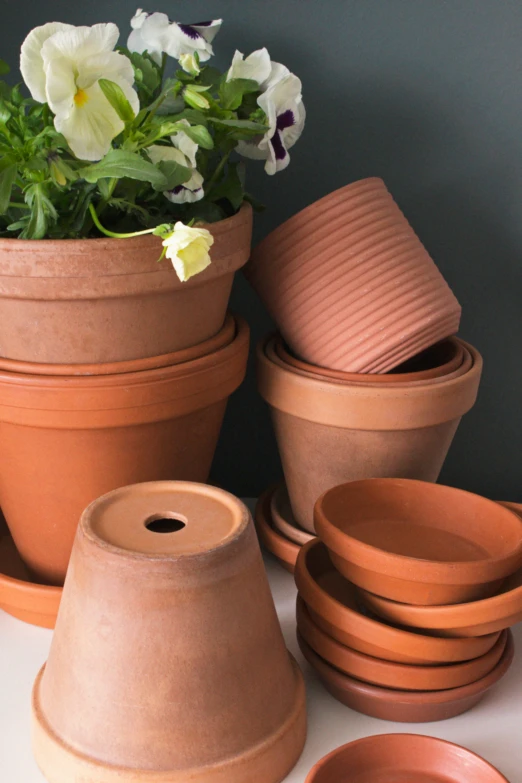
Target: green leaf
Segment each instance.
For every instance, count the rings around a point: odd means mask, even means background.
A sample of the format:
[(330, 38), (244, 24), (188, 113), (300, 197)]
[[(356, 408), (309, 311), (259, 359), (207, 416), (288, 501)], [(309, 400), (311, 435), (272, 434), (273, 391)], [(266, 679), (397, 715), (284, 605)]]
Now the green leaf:
[(133, 122), (135, 118), (135, 114), (121, 87), (113, 81), (105, 79), (100, 79), (98, 83), (107, 99), (122, 121), (127, 124)]
[(94, 183), (103, 178), (114, 178), (119, 179), (128, 178), (150, 183), (155, 190), (165, 190), (167, 185), (166, 177), (155, 165), (139, 156), (138, 154), (118, 149), (113, 149), (100, 161), (81, 170), (80, 174), (87, 182)]
[(211, 150), (214, 146), (214, 141), (208, 130), (202, 125), (197, 125), (193, 126), (184, 126), (180, 129), (194, 142), (204, 149)]
[(0, 59), (0, 75), (3, 76), (9, 74), (11, 69), (9, 65), (2, 59)]
[(165, 177), (166, 181), (166, 185), (159, 188), (154, 188), (157, 190), (169, 191), (186, 182), (192, 177), (192, 170), (172, 160), (168, 160), (160, 162), (159, 167), (161, 172)]
[(242, 104), (244, 95), (249, 93), (260, 92), (259, 84), (255, 80), (243, 79), (232, 79), (221, 83), (220, 90), (220, 97), (224, 110), (237, 110)]
[(218, 125), (228, 127), (258, 134), (264, 134), (269, 128), (269, 126), (249, 120), (235, 119), (221, 119), (213, 117), (207, 118), (213, 123)]
[(228, 169), (226, 177), (213, 187), (209, 195), (214, 202), (224, 198), (228, 200), (236, 212), (239, 209), (244, 199), (244, 189), (240, 174), (240, 163), (230, 163)]
[(13, 186), (17, 175), (17, 165), (8, 161), (0, 161), (0, 214), (4, 214), (8, 211)]
[(4, 125), (8, 122), (12, 115), (10, 111), (3, 100), (0, 99), (0, 123), (4, 124)]
[(136, 72), (140, 73), (139, 82), (151, 95), (160, 87), (161, 81), (161, 75), (159, 67), (152, 58), (151, 56), (146, 53), (140, 54), (136, 52), (126, 52), (134, 67)]

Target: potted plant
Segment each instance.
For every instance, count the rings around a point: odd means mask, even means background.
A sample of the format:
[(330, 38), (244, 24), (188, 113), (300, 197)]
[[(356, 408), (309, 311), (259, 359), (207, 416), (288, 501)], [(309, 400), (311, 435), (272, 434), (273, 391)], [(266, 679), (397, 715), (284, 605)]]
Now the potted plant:
[[(302, 132), (305, 116), (299, 79), (262, 49), (245, 57), (238, 51), (225, 74), (208, 64), (221, 20), (186, 25), (170, 21), (166, 14), (138, 11), (132, 20), (132, 32), (125, 47), (117, 47), (119, 31), (112, 23), (83, 27), (53, 22), (31, 30), (21, 48), (21, 70), (30, 98), (22, 87), (0, 82), (0, 318), (3, 324), (0, 354), (9, 359), (49, 363), (79, 363), (121, 361), (169, 353), (194, 345), (216, 334), (223, 324), (234, 272), (246, 262), (250, 251), (253, 198), (246, 192), (243, 157), (266, 159), (265, 168), (270, 175), (288, 166), (289, 150)], [(170, 76), (170, 59), (178, 61), (177, 70)], [(0, 72), (7, 74), (8, 65), (0, 62)]]

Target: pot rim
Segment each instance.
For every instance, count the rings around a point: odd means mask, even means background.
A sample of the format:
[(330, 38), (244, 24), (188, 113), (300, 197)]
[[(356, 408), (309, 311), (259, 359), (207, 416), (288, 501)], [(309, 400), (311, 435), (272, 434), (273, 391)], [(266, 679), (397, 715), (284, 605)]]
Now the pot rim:
[[(350, 482), (328, 490), (317, 500), (314, 509), (314, 521), (316, 529), (324, 543), (341, 558), (362, 568), (391, 577), (403, 578), (414, 583), (436, 583), (452, 585), (465, 583), (482, 584), (508, 576), (515, 560), (520, 568), (522, 564), (522, 528), (519, 515), (486, 498), (465, 490), (413, 479), (373, 478)], [(371, 498), (376, 487), (388, 487), (406, 490), (416, 509), (420, 503), (429, 505), (429, 498), (435, 495), (446, 496), (448, 508), (453, 509), (453, 498), (468, 501), (468, 505), (484, 507), (495, 521), (499, 533), (519, 533), (518, 542), (503, 554), (470, 561), (433, 561), (400, 554), (396, 554), (359, 540), (343, 529), (334, 521), (328, 518), (323, 509), (323, 505), (329, 494), (337, 491), (342, 487), (347, 492), (359, 489), (368, 490)], [(462, 514), (455, 514), (455, 521), (460, 521)], [(377, 504), (386, 509), (386, 502)], [(475, 541), (469, 534), (467, 540)]]
[(274, 527), (270, 513), (270, 503), (272, 496), (278, 485), (272, 485), (260, 495), (255, 507), (254, 518), (255, 526), (261, 541), (272, 554), (293, 569), (301, 547), (296, 543), (288, 539)]

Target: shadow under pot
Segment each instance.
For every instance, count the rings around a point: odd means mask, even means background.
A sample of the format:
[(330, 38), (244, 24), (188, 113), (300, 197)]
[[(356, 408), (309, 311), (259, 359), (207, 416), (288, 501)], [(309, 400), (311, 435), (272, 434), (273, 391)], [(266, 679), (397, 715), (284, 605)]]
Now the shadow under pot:
[(289, 773), (302, 751), (306, 734), (305, 688), (301, 672), (286, 650), (249, 510), (232, 495), (212, 487), (186, 482), (151, 482), (115, 490), (91, 504), (81, 517), (48, 661), (38, 676), (33, 691), (33, 749), (38, 765), (49, 783), (184, 783), (189, 780), (199, 783), (278, 783)]
[(0, 495), (4, 514), (20, 556), (39, 582), (58, 585), (63, 583), (79, 518), (84, 508), (97, 497), (119, 487), (142, 481), (176, 479), (205, 482), (208, 477), (228, 398), (241, 383), (245, 375), (249, 340), (249, 328), (245, 321), (238, 317), (236, 335), (230, 344), (206, 356), (183, 364), (118, 375), (74, 377), (49, 377), (0, 371), (0, 457), (3, 467), (0, 477)]
[(401, 477), (433, 482), (437, 479), (462, 416), (472, 408), (476, 400), (482, 369), (482, 358), (476, 349), (462, 342), (472, 361), (468, 371), (449, 380), (415, 385), (386, 383), (377, 385), (345, 383), (332, 379), (312, 377), (282, 362), (275, 353), (276, 336), (272, 335), (259, 343), (257, 350), (258, 391), (271, 408), (271, 414), (291, 505), (297, 523), (307, 531), (314, 533), (313, 509), (316, 501), (326, 490), (345, 482), (374, 477)]
[(0, 239), (0, 356), (20, 361), (65, 364), (118, 362), (158, 356), (194, 346), (216, 335), (223, 325), (235, 272), (246, 263), (250, 254), (252, 227), (252, 207), (245, 203), (237, 214), (227, 219), (205, 226), (215, 238), (210, 253), (212, 263), (201, 273), (184, 282), (180, 281), (169, 259), (159, 260), (162, 250), (161, 239), (150, 235), (129, 239), (28, 240)]

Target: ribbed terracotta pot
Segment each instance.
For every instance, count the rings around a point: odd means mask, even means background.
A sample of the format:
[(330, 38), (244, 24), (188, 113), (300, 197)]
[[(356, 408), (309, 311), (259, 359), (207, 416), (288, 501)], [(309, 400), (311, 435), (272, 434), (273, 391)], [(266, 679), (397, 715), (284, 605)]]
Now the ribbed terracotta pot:
[(0, 459), (4, 468), (0, 473), (0, 494), (3, 510), (18, 551), (39, 582), (63, 584), (76, 528), (82, 510), (93, 500), (108, 491), (134, 482), (164, 479), (207, 480), (229, 395), (240, 385), (245, 375), (249, 338), (249, 326), (239, 317), (237, 334), (230, 344), (204, 357), (183, 364), (119, 375), (75, 377), (51, 377), (0, 372)]
[(0, 356), (21, 361), (66, 364), (115, 362), (156, 356), (180, 350), (200, 343), (216, 334), (223, 324), (235, 271), (247, 261), (250, 253), (252, 225), (252, 208), (246, 203), (234, 217), (205, 226), (214, 236), (211, 266), (185, 283), (179, 280), (169, 260), (158, 261), (162, 250), (160, 237), (146, 236), (133, 239), (41, 240), (0, 239)]
[(473, 358), (472, 367), (463, 374), (446, 381), (413, 385), (380, 384), (376, 385), (347, 384), (331, 379), (316, 379), (278, 361), (275, 356), (273, 336), (259, 343), (257, 354), (258, 387), (262, 397), (269, 403), (291, 504), (297, 523), (314, 533), (313, 508), (316, 501), (326, 490), (343, 483), (364, 478), (383, 477), (413, 478), (428, 481), (436, 481), (461, 418), (475, 403), (482, 370), (482, 357), (471, 345), (463, 344)]
[(33, 745), (36, 761), (49, 783), (248, 783), (278, 783), (288, 774), (302, 751), (307, 729), (303, 676), (285, 648), (251, 518), (246, 506), (228, 493), (207, 486), (182, 482), (153, 482), (116, 490), (94, 502), (81, 517), (48, 662), (37, 678), (33, 694)]
[[(393, 199), (381, 178), (371, 178), (356, 182), (332, 193), (309, 206), (277, 228), (254, 249), (251, 260), (245, 269), (246, 276), (260, 296), (292, 350), (309, 363), (346, 372), (386, 372), (429, 346), (458, 331), (461, 308), (436, 266)], [(406, 344), (409, 348), (405, 356), (398, 350)]]

